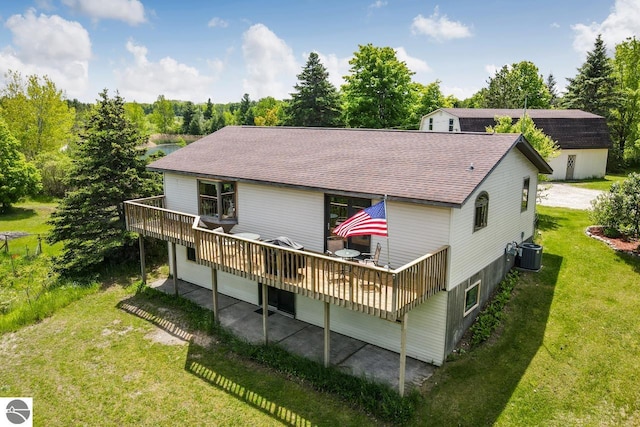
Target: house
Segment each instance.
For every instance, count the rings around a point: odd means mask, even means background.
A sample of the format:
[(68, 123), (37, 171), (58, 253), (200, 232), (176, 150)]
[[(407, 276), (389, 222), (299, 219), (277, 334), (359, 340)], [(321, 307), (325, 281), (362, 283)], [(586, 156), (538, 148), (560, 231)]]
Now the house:
[[(611, 146), (610, 136), (604, 117), (579, 110), (530, 109), (526, 112), (538, 128), (556, 142), (560, 148), (560, 155), (548, 161), (554, 172), (549, 178), (553, 180), (575, 180), (605, 177), (608, 151)], [(484, 109), (462, 108), (441, 108), (422, 117), (419, 130), (439, 132), (485, 132), (487, 127), (496, 125), (495, 116), (510, 116), (515, 123), (523, 114), (523, 109)]]
[[(173, 276), (212, 290), (215, 317), (218, 292), (263, 307), (265, 342), (267, 338), (267, 307), (325, 329), (325, 347), (331, 330), (370, 343), (428, 363), (442, 365), (497, 284), (513, 265), (516, 245), (533, 238), (538, 173), (552, 173), (552, 169), (520, 134), (429, 133), (417, 131), (228, 126), (148, 165), (164, 175), (164, 195), (125, 202), (127, 229), (168, 242)], [(379, 265), (352, 262), (326, 254), (336, 223), (386, 198), (387, 237), (361, 236), (349, 238), (347, 247), (368, 253), (381, 244)], [(274, 238), (283, 236), (298, 245), (277, 245)]]

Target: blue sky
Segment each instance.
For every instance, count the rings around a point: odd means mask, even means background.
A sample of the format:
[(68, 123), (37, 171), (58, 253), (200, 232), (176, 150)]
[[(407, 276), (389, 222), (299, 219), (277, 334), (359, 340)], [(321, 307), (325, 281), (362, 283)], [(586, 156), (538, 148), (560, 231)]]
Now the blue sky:
[(48, 75), (69, 97), (92, 103), (102, 89), (117, 90), (128, 101), (153, 102), (161, 93), (168, 98), (204, 102), (209, 98), (216, 103), (237, 102), (247, 92), (254, 101), (266, 96), (282, 99), (288, 98), (311, 51), (317, 52), (330, 74), (330, 79), (338, 88), (349, 69), (348, 62), (360, 45), (391, 46), (415, 74), (414, 81), (426, 84), (439, 80), (444, 93), (465, 99), (486, 85), (486, 80), (504, 65), (526, 60), (532, 61), (544, 76), (552, 72), (561, 91), (565, 86), (567, 77), (574, 77), (599, 32), (609, 48), (632, 35), (640, 36), (640, 0), (521, 0), (466, 0), (442, 2), (405, 0), (188, 1), (116, 0), (55, 0), (5, 1), (0, 2), (0, 75), (11, 69), (27, 74)]

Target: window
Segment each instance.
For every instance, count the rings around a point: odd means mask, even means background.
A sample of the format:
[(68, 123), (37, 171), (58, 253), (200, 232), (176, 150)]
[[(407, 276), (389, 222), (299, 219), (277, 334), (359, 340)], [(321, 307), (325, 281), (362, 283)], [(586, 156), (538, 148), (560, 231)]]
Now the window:
[(196, 260), (196, 253), (194, 248), (188, 247), (187, 248), (187, 260), (195, 262)]
[(235, 198), (236, 190), (236, 186), (235, 182), (198, 181), (199, 193), (199, 215), (213, 217), (220, 219), (236, 219), (236, 203)]
[(530, 185), (530, 177), (525, 177), (523, 183), (522, 195), (521, 206), (521, 211), (523, 212), (527, 210), (528, 208), (529, 189)]
[(429, 118), (429, 126), (428, 128), (430, 131), (433, 130), (433, 118)]
[(474, 226), (474, 232), (487, 226), (488, 208), (489, 201), (489, 197), (486, 192), (482, 192), (476, 199), (475, 205)]
[(465, 303), (464, 316), (468, 315), (472, 311), (479, 305), (480, 287), (481, 281), (477, 281), (471, 286), (465, 290)]
[(452, 119), (449, 119), (449, 132), (452, 132), (454, 127), (454, 119), (450, 118)]

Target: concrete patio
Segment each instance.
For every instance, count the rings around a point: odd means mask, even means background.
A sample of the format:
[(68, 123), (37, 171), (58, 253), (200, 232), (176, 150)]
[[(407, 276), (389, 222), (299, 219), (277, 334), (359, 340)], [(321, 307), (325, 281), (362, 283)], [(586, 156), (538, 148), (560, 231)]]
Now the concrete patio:
[[(331, 331), (330, 356), (331, 364), (352, 375), (365, 377), (371, 380), (387, 384), (398, 390), (400, 362), (399, 354)], [(270, 313), (268, 325), (269, 341), (280, 345), (291, 352), (322, 363), (324, 335), (323, 329), (276, 312)], [(243, 338), (252, 343), (259, 344), (263, 342), (261, 309), (257, 306), (219, 293), (219, 318), (221, 325)], [(407, 356), (406, 365), (405, 390), (418, 387), (433, 374), (435, 367)], [(190, 283), (178, 280), (178, 292), (180, 297), (187, 299), (213, 311), (212, 291)], [(163, 279), (150, 284), (153, 288), (172, 295), (175, 291), (172, 279)]]

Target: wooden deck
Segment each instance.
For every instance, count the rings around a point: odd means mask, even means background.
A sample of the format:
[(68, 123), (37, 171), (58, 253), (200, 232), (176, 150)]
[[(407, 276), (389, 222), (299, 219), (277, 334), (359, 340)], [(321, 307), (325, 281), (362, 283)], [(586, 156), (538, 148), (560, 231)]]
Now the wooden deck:
[(124, 202), (128, 230), (159, 239), (194, 248), (196, 252), (196, 262), (229, 273), (312, 298), (393, 321), (445, 288), (448, 245), (397, 269), (388, 269), (356, 263), (310, 251), (299, 251), (258, 241), (244, 239), (230, 234), (215, 232), (204, 227), (198, 216), (164, 209), (164, 196)]

